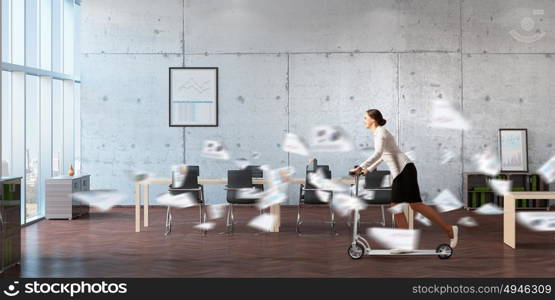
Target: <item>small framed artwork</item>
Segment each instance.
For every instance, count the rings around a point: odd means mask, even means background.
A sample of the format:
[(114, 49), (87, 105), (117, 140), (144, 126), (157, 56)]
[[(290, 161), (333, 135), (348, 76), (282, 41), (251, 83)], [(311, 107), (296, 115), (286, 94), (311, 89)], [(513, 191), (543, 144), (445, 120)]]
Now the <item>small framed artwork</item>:
[(528, 172), (528, 161), (527, 157), (528, 153), (527, 140), (527, 129), (499, 129), (499, 144), (501, 167), (501, 172)]
[(169, 127), (218, 127), (218, 68), (214, 67), (171, 67), (169, 70)]

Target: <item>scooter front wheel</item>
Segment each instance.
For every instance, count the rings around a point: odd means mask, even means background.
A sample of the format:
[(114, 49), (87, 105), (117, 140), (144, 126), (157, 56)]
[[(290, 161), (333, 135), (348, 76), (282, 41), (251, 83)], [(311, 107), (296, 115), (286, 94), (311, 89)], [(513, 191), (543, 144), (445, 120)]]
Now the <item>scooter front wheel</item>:
[(351, 245), (348, 249), (348, 255), (353, 259), (361, 259), (364, 254), (365, 248), (359, 243), (355, 243), (357, 244)]
[(442, 259), (447, 259), (451, 257), (453, 253), (453, 249), (448, 245), (446, 244), (440, 244), (436, 249), (436, 253), (437, 253), (439, 258)]

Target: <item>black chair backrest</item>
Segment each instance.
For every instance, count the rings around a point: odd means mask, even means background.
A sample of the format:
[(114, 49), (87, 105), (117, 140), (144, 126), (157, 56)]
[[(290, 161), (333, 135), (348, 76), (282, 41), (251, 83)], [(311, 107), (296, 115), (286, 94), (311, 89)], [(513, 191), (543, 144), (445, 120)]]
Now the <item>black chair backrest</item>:
[(247, 169), (242, 169), (244, 170), (228, 170), (228, 187), (231, 188), (249, 188), (253, 187), (252, 180), (252, 173), (251, 171)]
[(331, 172), (328, 165), (319, 165), (318, 167), (317, 165), (316, 171), (307, 171), (306, 174), (306, 188), (311, 188), (309, 189), (317, 188), (313, 185), (312, 185), (308, 179), (309, 177), (309, 173), (314, 173), (319, 170), (321, 170), (324, 175), (324, 178), (329, 179), (331, 179)]
[(171, 188), (182, 189), (189, 189), (198, 188), (199, 186), (198, 182), (199, 170), (199, 166), (187, 166), (187, 170), (184, 181), (183, 182), (181, 186), (176, 186), (170, 185)]
[(261, 170), (260, 167), (261, 166), (254, 165), (250, 165), (245, 168), (246, 169), (250, 170), (253, 178), (262, 178), (264, 177), (262, 168)]
[(317, 167), (317, 159), (316, 158), (312, 159), (309, 163), (308, 165), (307, 163), (306, 169), (307, 173), (309, 171), (315, 171)]
[(390, 175), (390, 171), (381, 171), (375, 170), (377, 171), (369, 172), (365, 177), (365, 184), (364, 188), (367, 189), (372, 189), (385, 188), (390, 186), (389, 182), (386, 187), (381, 187), (385, 177)]

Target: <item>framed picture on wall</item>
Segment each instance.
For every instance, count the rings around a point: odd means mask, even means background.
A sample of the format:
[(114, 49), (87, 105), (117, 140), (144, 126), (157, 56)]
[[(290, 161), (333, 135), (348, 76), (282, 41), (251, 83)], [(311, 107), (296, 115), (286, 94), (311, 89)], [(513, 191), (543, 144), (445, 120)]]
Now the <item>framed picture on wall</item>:
[(171, 67), (169, 70), (169, 127), (218, 127), (218, 68), (214, 67)]
[(528, 161), (527, 156), (528, 152), (527, 141), (527, 129), (499, 129), (499, 144), (501, 167), (501, 172), (528, 172)]

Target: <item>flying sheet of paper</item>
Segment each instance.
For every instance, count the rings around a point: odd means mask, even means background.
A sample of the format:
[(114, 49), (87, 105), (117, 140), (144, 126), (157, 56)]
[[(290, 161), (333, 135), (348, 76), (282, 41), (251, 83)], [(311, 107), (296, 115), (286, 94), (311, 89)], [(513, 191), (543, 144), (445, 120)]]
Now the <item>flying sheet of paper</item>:
[(159, 204), (172, 207), (183, 208), (191, 207), (197, 205), (196, 198), (190, 193), (184, 193), (176, 195), (172, 195), (168, 193), (160, 194), (156, 199)]
[(436, 100), (432, 102), (431, 122), (430, 126), (437, 128), (455, 129), (462, 130), (468, 130), (471, 128), (470, 124), (463, 116), (460, 112), (456, 110), (450, 102), (442, 100)]
[(390, 175), (385, 175), (387, 176), (384, 176), (380, 185), (380, 187), (391, 187)]
[(217, 204), (213, 205), (209, 205), (205, 207), (207, 207), (208, 217), (211, 219), (218, 219), (223, 217), (227, 205), (225, 204)]
[(414, 151), (409, 151), (404, 153), (410, 160), (410, 161), (415, 162), (416, 162), (416, 157), (417, 159), (416, 152)]
[(124, 173), (126, 174), (128, 178), (134, 182), (139, 182), (144, 181), (153, 176), (151, 174), (146, 172), (147, 171), (128, 170), (125, 170)]
[(477, 209), (473, 211), (477, 214), (486, 215), (496, 215), (503, 214), (503, 209), (496, 205), (491, 203), (487, 203), (481, 206)]
[(397, 204), (388, 208), (387, 211), (392, 214), (396, 214), (403, 213), (404, 211), (408, 205), (407, 203), (401, 203)]
[(554, 156), (540, 167), (537, 171), (547, 183), (552, 183), (555, 179), (555, 156)]
[(413, 250), (418, 248), (420, 234), (420, 230), (402, 229), (388, 228), (372, 227), (367, 230), (367, 234), (373, 239), (388, 249), (394, 249)]
[(524, 226), (531, 230), (536, 231), (555, 231), (555, 212), (517, 212), (517, 221)]
[(437, 207), (440, 212), (446, 212), (458, 209), (462, 207), (463, 205), (461, 201), (456, 197), (454, 196), (450, 190), (446, 189), (445, 189), (433, 199), (433, 204)]
[(332, 180), (325, 178), (323, 171), (319, 168), (316, 172), (312, 172), (308, 174), (308, 179), (310, 183), (320, 189), (331, 191), (338, 191), (342, 192), (347, 190), (348, 189), (344, 186), (339, 184), (334, 183)]
[(491, 176), (496, 176), (500, 171), (500, 162), (498, 156), (491, 150), (487, 150), (481, 154), (477, 154), (473, 157), (474, 159), (474, 164), (478, 167), (478, 171), (484, 174)]
[(508, 180), (496, 179), (490, 179), (488, 183), (492, 189), (495, 193), (496, 194), (500, 196), (503, 196), (510, 192), (512, 184), (512, 181)]
[(472, 217), (466, 216), (467, 217), (463, 217), (458, 220), (457, 224), (468, 227), (474, 227), (478, 226), (478, 224)]
[(445, 150), (441, 152), (440, 163), (441, 165), (446, 164), (450, 162), (455, 156), (455, 155), (452, 151), (446, 150)]
[(123, 202), (127, 199), (126, 195), (115, 190), (97, 190), (95, 191), (89, 191), (77, 192), (72, 194), (75, 199), (96, 208), (101, 211), (108, 211), (116, 205)]
[(251, 155), (253, 157), (251, 158), (256, 160), (260, 158), (261, 156), (262, 155), (258, 152), (256, 151), (253, 151)]
[(361, 210), (366, 209), (366, 204), (359, 199), (342, 193), (334, 193), (332, 203), (332, 208), (336, 210), (341, 216), (346, 216), (352, 211), (356, 209)]
[(311, 150), (317, 152), (347, 152), (353, 150), (353, 145), (349, 137), (341, 127), (337, 126), (316, 126), (312, 130)]
[(210, 230), (214, 229), (216, 224), (212, 222), (204, 222), (206, 223), (201, 223), (194, 226), (195, 229), (206, 231), (210, 231)]
[(204, 140), (203, 150), (202, 148), (201, 156), (208, 158), (219, 159), (224, 160), (228, 160), (230, 157), (229, 153), (226, 150), (222, 142), (210, 140), (206, 140), (205, 142)]
[(419, 213), (417, 213), (414, 218), (422, 224), (426, 226), (431, 226), (431, 221), (427, 218)]
[(317, 190), (316, 193), (316, 195), (320, 201), (327, 203), (328, 203), (331, 197), (331, 192), (329, 192), (321, 190)]
[(260, 210), (266, 209), (267, 208), (273, 205), (275, 205), (283, 203), (287, 200), (287, 195), (274, 188), (274, 189), (269, 190), (259, 201), (257, 205)]
[(274, 227), (276, 220), (275, 216), (270, 214), (265, 213), (253, 218), (250, 222), (249, 220), (248, 226), (258, 229), (262, 231), (271, 231)]
[(286, 152), (287, 152), (304, 156), (308, 156), (310, 155), (308, 149), (308, 148), (305, 143), (300, 137), (295, 134), (291, 133), (287, 133), (283, 142), (282, 150)]
[[(358, 184), (358, 197), (361, 199), (369, 200), (373, 200), (375, 197), (375, 191), (371, 190), (365, 189), (365, 182), (361, 179)], [(351, 192), (352, 195), (356, 195), (356, 185), (352, 185), (350, 188)], [(382, 185), (386, 183), (382, 181)]]
[(261, 198), (264, 194), (265, 193), (261, 190), (257, 189), (254, 187), (250, 188), (241, 188), (237, 190), (236, 191), (236, 197), (239, 199), (257, 199)]

